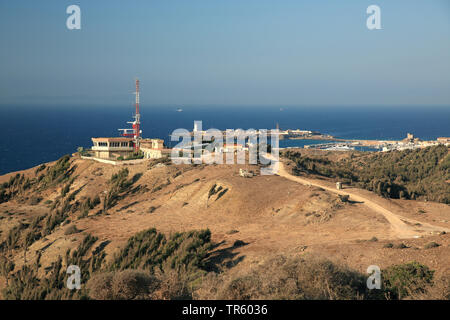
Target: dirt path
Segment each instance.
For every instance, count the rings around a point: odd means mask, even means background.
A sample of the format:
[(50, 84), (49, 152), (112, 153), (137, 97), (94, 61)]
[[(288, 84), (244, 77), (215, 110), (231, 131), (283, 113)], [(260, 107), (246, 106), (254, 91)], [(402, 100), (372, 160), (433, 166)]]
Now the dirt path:
[(368, 207), (384, 216), (390, 224), (392, 229), (397, 237), (401, 239), (414, 238), (437, 232), (450, 232), (450, 229), (433, 225), (419, 221), (403, 217), (390, 211), (366, 197), (349, 190), (338, 190), (327, 185), (314, 180), (291, 175), (285, 168), (282, 162), (279, 161), (278, 175), (287, 179), (306, 185), (315, 186), (340, 195), (349, 195), (351, 200), (361, 202)]

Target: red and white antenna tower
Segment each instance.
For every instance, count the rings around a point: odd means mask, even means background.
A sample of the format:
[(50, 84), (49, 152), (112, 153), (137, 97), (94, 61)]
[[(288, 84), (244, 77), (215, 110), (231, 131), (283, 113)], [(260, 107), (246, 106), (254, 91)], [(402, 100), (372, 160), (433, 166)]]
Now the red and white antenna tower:
[(132, 129), (119, 129), (119, 131), (123, 131), (121, 136), (129, 137), (133, 137), (134, 141), (134, 147), (136, 152), (140, 151), (139, 150), (141, 135), (142, 131), (140, 128), (140, 122), (139, 101), (139, 81), (140, 80), (136, 79), (136, 90), (135, 94), (136, 96), (136, 100), (135, 104), (136, 110), (134, 117), (135, 120), (132, 122), (128, 122), (126, 123), (132, 124)]

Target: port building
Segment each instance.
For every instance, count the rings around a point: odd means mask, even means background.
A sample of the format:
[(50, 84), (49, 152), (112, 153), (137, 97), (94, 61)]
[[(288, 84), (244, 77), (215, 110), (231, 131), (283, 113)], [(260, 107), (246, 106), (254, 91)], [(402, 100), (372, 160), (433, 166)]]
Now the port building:
[(149, 159), (153, 159), (162, 158), (162, 157), (170, 154), (171, 150), (171, 149), (166, 148), (164, 144), (164, 140), (160, 139), (142, 139), (140, 142), (140, 149), (143, 153), (144, 154), (144, 158)]
[(134, 145), (133, 138), (121, 137), (106, 137), (102, 138), (92, 138), (93, 144), (92, 149), (96, 158), (109, 159), (120, 157), (125, 157), (134, 152)]

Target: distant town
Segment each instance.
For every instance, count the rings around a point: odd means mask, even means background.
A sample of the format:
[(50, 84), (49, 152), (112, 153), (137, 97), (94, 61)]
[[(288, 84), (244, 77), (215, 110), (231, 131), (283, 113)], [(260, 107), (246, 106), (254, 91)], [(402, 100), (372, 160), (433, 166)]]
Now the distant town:
[(403, 139), (398, 141), (396, 140), (374, 140), (352, 139), (342, 139), (315, 131), (303, 130), (298, 129), (292, 130), (280, 130), (280, 138), (291, 139), (325, 140), (330, 141), (334, 141), (337, 143), (329, 143), (306, 145), (305, 148), (313, 148), (339, 151), (352, 150), (356, 147), (368, 147), (376, 149), (380, 151), (385, 152), (396, 150), (401, 150), (422, 148), (442, 144), (449, 146), (450, 144), (450, 137), (440, 137), (435, 140), (422, 140), (416, 137), (411, 133), (407, 133), (407, 136)]
[[(177, 146), (171, 149), (166, 146), (163, 139), (155, 138), (148, 139), (142, 137), (139, 106), (140, 102), (139, 97), (139, 79), (135, 80), (136, 94), (134, 121), (128, 122), (132, 127), (118, 130), (122, 132), (120, 137), (92, 137), (93, 145), (91, 149), (86, 150), (82, 148), (78, 150), (82, 157), (88, 157), (101, 162), (112, 163), (116, 161), (131, 160), (140, 161), (143, 159), (157, 159), (169, 156), (173, 150), (185, 152), (192, 149), (192, 144)], [(331, 135), (312, 130), (292, 129), (281, 130), (277, 122), (276, 127), (279, 140), (289, 139), (294, 140), (323, 140), (325, 143), (305, 145), (304, 148), (329, 150), (332, 151), (350, 151), (359, 148), (368, 151), (379, 151), (386, 152), (394, 150), (401, 150), (422, 148), (439, 144), (450, 145), (450, 137), (440, 137), (435, 140), (428, 141), (424, 141), (416, 137), (412, 134), (408, 133), (405, 139), (399, 141), (387, 140), (375, 140), (345, 139), (337, 138)], [(248, 151), (252, 144), (250, 141), (244, 142), (239, 141), (231, 143), (226, 143), (214, 147), (214, 152), (227, 153), (235, 153), (239, 151)], [(208, 132), (201, 129), (201, 122), (195, 120), (193, 131), (189, 133), (192, 136), (200, 134), (203, 138)], [(256, 136), (269, 133), (266, 130), (255, 130), (253, 131)], [(208, 141), (202, 144), (202, 148), (212, 141)], [(226, 135), (227, 129), (221, 133)], [(269, 132), (272, 136), (274, 132)]]

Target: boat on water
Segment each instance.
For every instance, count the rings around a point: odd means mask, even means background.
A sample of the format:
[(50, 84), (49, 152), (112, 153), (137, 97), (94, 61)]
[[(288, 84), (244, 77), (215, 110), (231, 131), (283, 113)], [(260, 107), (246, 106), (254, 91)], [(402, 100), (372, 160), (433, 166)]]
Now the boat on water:
[(177, 108), (177, 110), (175, 111), (179, 112), (183, 112), (183, 109), (181, 108)]

